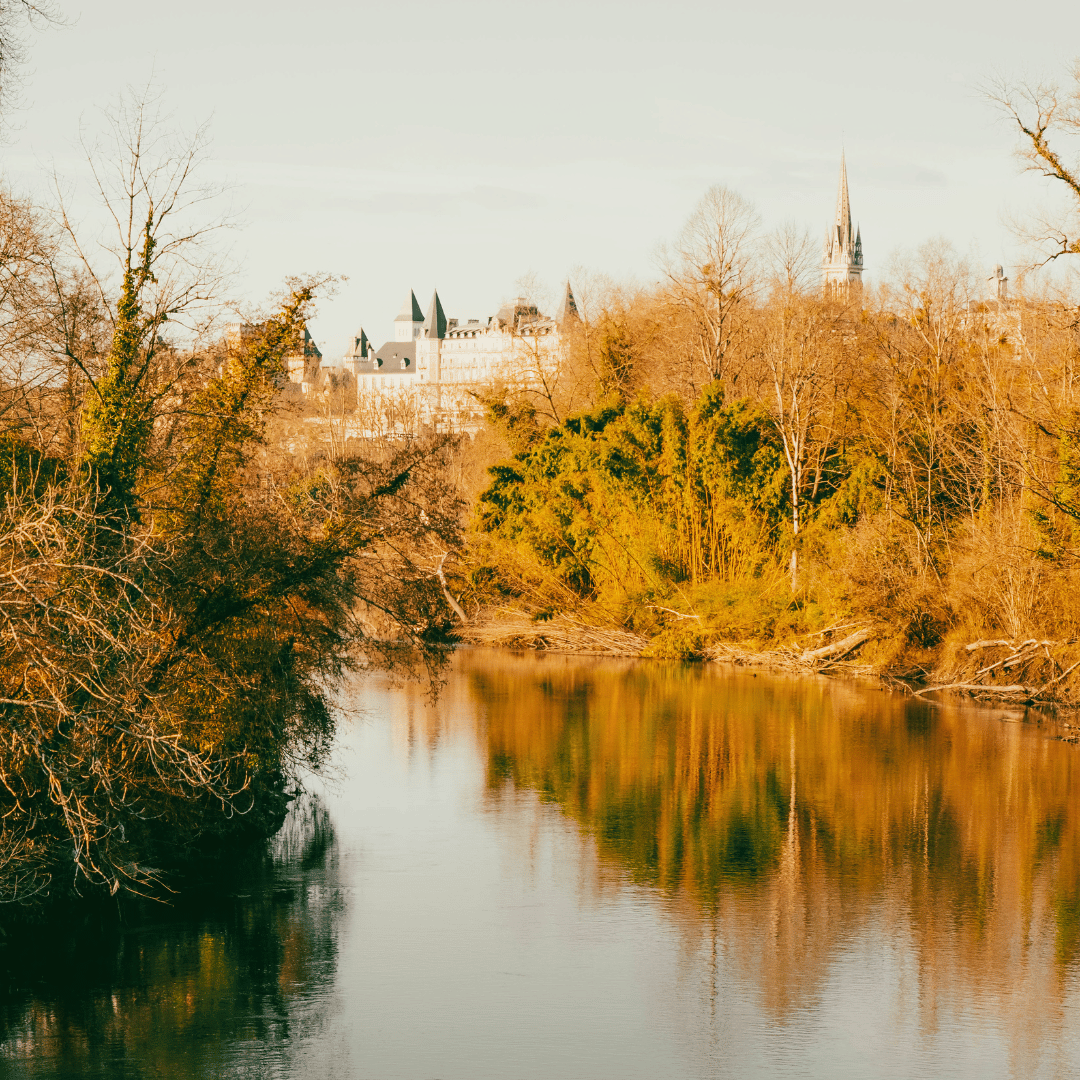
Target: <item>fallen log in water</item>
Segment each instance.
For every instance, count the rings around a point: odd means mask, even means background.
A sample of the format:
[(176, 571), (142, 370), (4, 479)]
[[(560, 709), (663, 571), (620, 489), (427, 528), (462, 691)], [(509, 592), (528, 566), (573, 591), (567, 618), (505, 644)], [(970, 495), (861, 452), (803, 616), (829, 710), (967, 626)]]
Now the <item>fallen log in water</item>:
[(770, 650), (763, 650), (731, 643), (717, 643), (705, 650), (706, 657), (715, 661), (733, 663), (744, 666), (765, 667), (795, 672), (818, 672), (844, 661), (851, 673), (870, 675), (876, 674), (868, 667), (855, 669), (845, 658), (878, 633), (878, 629), (864, 626), (841, 639), (816, 649), (806, 650), (795, 646)]

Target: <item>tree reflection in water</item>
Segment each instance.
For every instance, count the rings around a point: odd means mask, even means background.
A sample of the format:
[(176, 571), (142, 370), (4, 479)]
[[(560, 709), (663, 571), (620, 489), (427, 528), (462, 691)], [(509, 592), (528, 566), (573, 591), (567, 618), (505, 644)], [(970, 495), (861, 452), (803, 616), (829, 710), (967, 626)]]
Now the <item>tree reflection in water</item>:
[(121, 928), (45, 926), (29, 946), (8, 959), (8, 987), (0, 1017), (0, 1073), (27, 1076), (116, 1077), (273, 1076), (277, 1064), (285, 1076), (289, 1045), (319, 1026), (322, 998), (334, 981), (338, 927), (342, 912), (333, 829), (326, 811), (313, 796), (298, 799), (265, 858), (235, 869), (230, 886), (190, 890), (172, 910), (147, 905)]
[(934, 708), (897, 695), (875, 694), (834, 682), (756, 677), (707, 667), (596, 661), (550, 656), (542, 661), (484, 653), (460, 658), (485, 721), (489, 797), (497, 802), (508, 789), (534, 790), (594, 837), (599, 857), (634, 881), (663, 892), (687, 937), (723, 956), (758, 989), (763, 1007), (779, 1023), (815, 1002), (831, 967), (854, 937), (871, 926), (882, 948), (914, 956), (916, 972), (905, 1008), (917, 1010), (921, 1031), (937, 1032), (945, 1009), (988, 1011), (1007, 1023), (1015, 1063), (1059, 1035), (1068, 977), (1080, 950), (1080, 751), (1017, 717), (957, 706)]
[[(11, 967), (17, 988), (0, 1001), (0, 1076), (548, 1076), (516, 1058), (520, 1044), (574, 1068), (549, 1075), (608, 1076), (615, 1039), (643, 1075), (1001, 1075), (1006, 1044), (1011, 1075), (1071, 1076), (1080, 1048), (1075, 1020), (1080, 999), (1080, 749), (1052, 739), (1053, 731), (987, 710), (924, 704), (835, 682), (759, 677), (714, 667), (459, 651), (436, 707), (414, 685), (372, 691), (379, 722), (355, 727), (340, 749), (359, 777), (332, 798), (342, 846), (365, 853), (353, 863), (341, 858), (324, 809), (312, 801), (297, 807), (262, 869), (236, 872), (242, 886), (127, 927), (92, 949), (85, 932), (58, 933), (48, 961)], [(342, 930), (344, 887), (356, 889), (352, 928)], [(863, 1042), (876, 1048), (874, 1068), (857, 1058)], [(661, 1059), (671, 1070), (643, 1071)]]

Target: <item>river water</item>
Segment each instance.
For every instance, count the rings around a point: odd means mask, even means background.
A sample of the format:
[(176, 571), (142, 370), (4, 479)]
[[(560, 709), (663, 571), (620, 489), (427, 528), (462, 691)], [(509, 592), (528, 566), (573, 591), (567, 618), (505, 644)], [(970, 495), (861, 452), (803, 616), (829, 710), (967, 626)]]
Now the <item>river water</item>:
[(464, 650), (455, 655), (445, 688), (433, 706), (418, 688), (370, 676), (350, 684), (331, 776), (315, 781), (273, 845), (273, 859), (237, 886), (140, 918), (92, 943), (84, 930), (55, 959), (8, 968), (0, 1015), (0, 1077), (468, 1078), (929, 1077), (1074, 1077), (1080, 1075), (1080, 749), (1018, 713), (951, 705), (936, 707), (840, 683), (761, 676), (714, 667)]

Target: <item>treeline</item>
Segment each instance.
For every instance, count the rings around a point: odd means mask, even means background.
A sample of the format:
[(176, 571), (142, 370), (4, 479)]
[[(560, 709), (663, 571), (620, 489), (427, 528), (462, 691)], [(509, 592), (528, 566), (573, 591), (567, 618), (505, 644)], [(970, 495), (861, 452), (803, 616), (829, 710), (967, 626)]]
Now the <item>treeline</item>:
[(225, 334), (229, 281), (202, 213), (208, 192), (195, 186), (200, 144), (171, 141), (139, 100), (113, 116), (116, 158), (91, 160), (116, 229), (99, 264), (63, 206), (47, 211), (0, 191), (0, 614), (0, 901), (17, 902), (89, 892), (155, 894), (170, 870), (209, 853), (275, 832), (299, 771), (323, 760), (335, 727), (328, 697), (347, 668), (373, 664), (410, 669), (434, 664), (449, 609), (431, 567), (458, 540), (460, 507), (443, 474), (449, 444), (435, 439), (301, 454), (290, 451), (295, 428), (280, 408), (280, 388), (321, 281), (293, 282), (270, 313), (246, 314), (250, 332)]
[(990, 294), (985, 274), (938, 240), (893, 263), (878, 287), (823, 297), (817, 273), (819, 249), (792, 229), (764, 235), (748, 202), (725, 188), (710, 190), (665, 259), (665, 279), (651, 288), (582, 290), (581, 319), (568, 328), (563, 367), (547, 386), (496, 401), (492, 413), (512, 452), (477, 499), (469, 575), (463, 584), (477, 606), (523, 604), (539, 623), (555, 612), (575, 611), (643, 634), (658, 655), (699, 655), (717, 641), (739, 641), (756, 648), (786, 646), (832, 628), (863, 624), (876, 628), (863, 656), (893, 670), (917, 675), (955, 662), (960, 646), (985, 639), (1070, 641), (1080, 636), (1075, 596), (1080, 515), (1080, 303), (1068, 277), (1040, 290), (1021, 285), (1010, 299)]
[(723, 186), (707, 192), (675, 241), (660, 253), (661, 280), (645, 288), (578, 280), (579, 319), (562, 326), (565, 348), (559, 364), (529, 390), (495, 395), (490, 414), (508, 452), (476, 499), (469, 558), (459, 584), (475, 610), (528, 612), (543, 645), (545, 623), (554, 619), (564, 636), (583, 622), (628, 631), (658, 656), (700, 656), (724, 642), (804, 659), (862, 643), (861, 659), (885, 671), (1004, 692), (1023, 702), (1080, 694), (1076, 595), (1080, 549), (1080, 288), (1072, 261), (1080, 250), (1079, 73), (1068, 83), (990, 84), (986, 96), (1018, 133), (1021, 159), (1059, 194), (1026, 236), (1033, 269), (1009, 296), (944, 241), (931, 242), (879, 268), (876, 287), (821, 295), (819, 245), (791, 225), (766, 234), (751, 203)]

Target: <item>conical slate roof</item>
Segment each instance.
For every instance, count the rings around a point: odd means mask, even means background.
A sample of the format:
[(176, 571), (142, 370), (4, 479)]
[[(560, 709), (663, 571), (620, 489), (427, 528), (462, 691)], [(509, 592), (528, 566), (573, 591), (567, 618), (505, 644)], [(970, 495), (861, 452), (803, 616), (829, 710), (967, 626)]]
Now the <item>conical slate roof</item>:
[(555, 317), (557, 322), (561, 324), (566, 319), (569, 317), (579, 318), (579, 314), (575, 298), (572, 292), (569, 281), (567, 281), (565, 292)]
[(436, 290), (435, 290), (422, 330), (423, 337), (442, 339), (446, 337), (447, 321)]
[(409, 295), (405, 302), (401, 311), (394, 321), (417, 322), (422, 322), (424, 317), (414, 293), (411, 289)]

